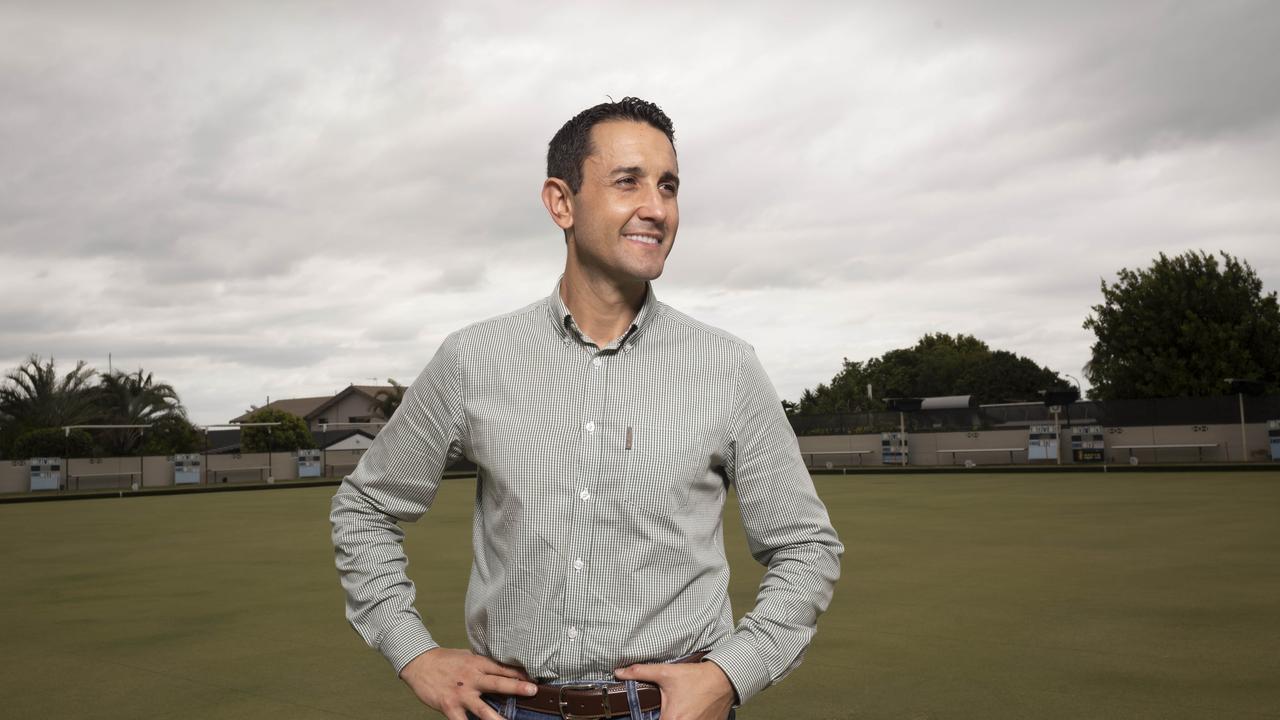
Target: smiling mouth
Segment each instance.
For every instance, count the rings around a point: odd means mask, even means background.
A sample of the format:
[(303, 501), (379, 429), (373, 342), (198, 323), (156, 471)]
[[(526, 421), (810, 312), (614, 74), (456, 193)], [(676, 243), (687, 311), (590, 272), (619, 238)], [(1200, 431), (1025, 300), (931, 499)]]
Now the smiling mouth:
[(656, 246), (661, 244), (660, 238), (652, 236), (639, 234), (624, 234), (623, 237), (627, 239), (647, 245)]

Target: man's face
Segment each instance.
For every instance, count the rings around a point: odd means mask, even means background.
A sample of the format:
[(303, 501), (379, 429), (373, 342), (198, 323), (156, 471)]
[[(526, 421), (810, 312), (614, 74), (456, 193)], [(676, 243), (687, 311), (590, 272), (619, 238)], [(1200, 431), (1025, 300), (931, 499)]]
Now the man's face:
[(661, 131), (645, 123), (621, 120), (599, 123), (592, 128), (592, 153), (583, 163), (583, 181), (579, 193), (573, 197), (573, 240), (578, 261), (622, 282), (649, 281), (661, 276), (665, 260), (673, 245), (679, 222), (677, 195), (679, 182), (676, 155), (671, 143)]

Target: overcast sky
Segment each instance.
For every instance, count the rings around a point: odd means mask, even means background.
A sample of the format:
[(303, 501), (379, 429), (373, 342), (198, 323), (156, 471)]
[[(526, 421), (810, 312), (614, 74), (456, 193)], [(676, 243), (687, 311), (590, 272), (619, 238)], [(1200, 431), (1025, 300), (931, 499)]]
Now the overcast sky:
[(1146, 266), (1159, 251), (1224, 250), (1250, 260), (1269, 290), (1280, 289), (1280, 10), (1275, 2), (647, 3), (7, 2), (0, 6), (0, 366), (10, 370), (31, 353), (54, 357), (65, 371), (81, 358), (102, 370), (144, 368), (177, 388), (195, 422), (219, 424), (264, 399), (330, 394), (351, 383), (411, 381), (451, 330), (547, 296), (563, 266), (565, 246), (539, 201), (547, 141), (563, 122), (588, 105), (633, 94), (658, 102), (674, 120), (682, 181), (680, 233), (656, 292), (663, 301), (752, 342), (784, 399), (831, 378), (846, 357), (860, 361), (912, 343), (926, 331), (964, 332), (1081, 379), (1092, 337), (1080, 325), (1119, 268)]

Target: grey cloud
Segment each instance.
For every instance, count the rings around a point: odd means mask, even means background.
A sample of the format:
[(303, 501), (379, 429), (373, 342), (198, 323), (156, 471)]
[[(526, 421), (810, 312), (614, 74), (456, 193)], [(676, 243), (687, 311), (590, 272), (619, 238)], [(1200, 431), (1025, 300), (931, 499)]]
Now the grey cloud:
[(1280, 66), (1269, 60), (1280, 28), (1280, 15), (1270, 3), (1254, 0), (1213, 3), (1179, 3), (1150, 0), (1141, 2), (1056, 5), (997, 1), (959, 6), (932, 3), (921, 16), (932, 16), (940, 33), (950, 34), (955, 40), (974, 39), (1017, 49), (1033, 68), (1019, 93), (1018, 114), (1028, 126), (1060, 127), (1074, 137), (1075, 148), (1122, 156), (1155, 152), (1186, 143), (1207, 141), (1218, 137), (1271, 131), (1280, 114)]
[[(67, 309), (38, 306), (28, 307), (0, 307), (0, 347), (13, 348), (17, 344), (8, 339), (15, 335), (37, 332), (44, 332), (65, 327), (74, 321), (74, 314)], [(20, 272), (20, 270), (6, 269), (5, 272)]]

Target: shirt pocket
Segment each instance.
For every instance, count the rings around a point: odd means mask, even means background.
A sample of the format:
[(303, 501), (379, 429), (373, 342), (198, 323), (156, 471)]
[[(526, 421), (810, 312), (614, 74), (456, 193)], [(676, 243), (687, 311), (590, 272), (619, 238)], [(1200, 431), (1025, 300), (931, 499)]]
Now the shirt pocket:
[(666, 516), (682, 509), (688, 503), (691, 487), (698, 481), (699, 473), (705, 473), (707, 465), (702, 435), (698, 430), (691, 428), (648, 425), (635, 425), (623, 428), (622, 477), (625, 489), (624, 497), (630, 505), (659, 516)]

